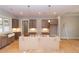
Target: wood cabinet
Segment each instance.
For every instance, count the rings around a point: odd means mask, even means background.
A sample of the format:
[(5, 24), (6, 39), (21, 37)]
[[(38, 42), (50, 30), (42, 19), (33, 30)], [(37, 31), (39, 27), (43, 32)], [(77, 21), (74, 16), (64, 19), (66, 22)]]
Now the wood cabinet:
[[(19, 28), (19, 19), (12, 19), (12, 28), (17, 28), (15, 29)], [(19, 37), (21, 34), (21, 32), (16, 32), (18, 31), (14, 32), (15, 34), (15, 39), (19, 39)], [(24, 23), (23, 27), (25, 25)]]
[(15, 40), (15, 36), (11, 36), (13, 37), (7, 38), (7, 44), (13, 43), (12, 42)]
[(19, 26), (19, 20), (17, 19), (12, 19), (12, 28), (18, 28)]
[(18, 37), (21, 36), (21, 32), (15, 32), (15, 38), (16, 40), (20, 38)]
[(30, 19), (29, 22), (29, 28), (36, 28), (36, 20), (34, 19)]
[(1, 44), (2, 46), (1, 42), (1, 38), (0, 41), (0, 48), (2, 47)]
[(3, 47), (7, 45), (7, 39), (8, 38), (4, 37), (2, 39), (2, 45), (1, 43), (2, 47)]
[(9, 35), (4, 35), (6, 36), (0, 36), (0, 48), (2, 48), (13, 42), (15, 40), (14, 36), (10, 37), (7, 36)]
[(42, 20), (42, 28), (48, 28), (49, 26), (48, 20)]
[(51, 19), (50, 21), (50, 25), (51, 24), (57, 25), (58, 23), (58, 19)]
[(58, 19), (51, 19), (50, 22), (50, 29), (49, 27), (50, 33), (51, 38), (52, 37), (58, 35)]

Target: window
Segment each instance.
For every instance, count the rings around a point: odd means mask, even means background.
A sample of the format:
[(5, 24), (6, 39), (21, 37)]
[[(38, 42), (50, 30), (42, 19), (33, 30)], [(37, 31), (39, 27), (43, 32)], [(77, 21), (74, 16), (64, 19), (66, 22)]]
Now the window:
[(0, 32), (2, 32), (2, 27), (3, 23), (2, 25), (3, 21), (2, 23), (2, 18), (0, 18)]
[(8, 18), (3, 19), (5, 18), (0, 18), (0, 32), (9, 32), (10, 30), (10, 22)]
[(4, 32), (6, 32), (10, 31), (9, 27), (10, 29), (9, 23), (9, 19), (5, 19), (3, 20), (4, 28)]

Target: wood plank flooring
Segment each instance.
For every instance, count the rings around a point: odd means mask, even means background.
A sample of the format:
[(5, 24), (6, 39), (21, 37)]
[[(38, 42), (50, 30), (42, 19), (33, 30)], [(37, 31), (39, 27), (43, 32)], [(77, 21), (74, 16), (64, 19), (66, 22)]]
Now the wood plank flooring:
[[(26, 51), (26, 53), (30, 53), (28, 52), (32, 53), (36, 52), (34, 53), (39, 52), (42, 53), (40, 52), (46, 53), (44, 52), (49, 53), (55, 53), (53, 52), (60, 53), (79, 53), (79, 40), (74, 40), (76, 39), (72, 40), (61, 40), (60, 43), (60, 47), (58, 51), (48, 50), (30, 50)], [(15, 41), (9, 45), (1, 49), (0, 48), (0, 53), (24, 53), (21, 51), (19, 51), (19, 43), (17, 39), (16, 41)]]
[(70, 39), (72, 40), (61, 40), (60, 43), (60, 51), (70, 53), (78, 53), (79, 51), (79, 40), (73, 39), (75, 40)]
[(13, 53), (19, 52), (19, 41), (17, 40), (13, 42), (9, 45), (1, 49), (0, 48), (0, 52), (8, 53), (12, 52)]

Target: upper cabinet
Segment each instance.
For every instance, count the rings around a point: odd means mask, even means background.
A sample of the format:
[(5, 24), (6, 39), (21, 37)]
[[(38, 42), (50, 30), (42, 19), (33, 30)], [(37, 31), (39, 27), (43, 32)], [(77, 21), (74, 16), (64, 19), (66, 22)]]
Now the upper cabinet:
[(42, 20), (42, 28), (48, 28), (49, 26), (48, 20)]
[(57, 25), (58, 23), (58, 19), (51, 19), (50, 21), (50, 25), (51, 24)]
[(19, 26), (19, 20), (17, 19), (12, 19), (12, 28), (18, 28)]
[(36, 28), (36, 20), (34, 19), (30, 19), (29, 22), (29, 28)]

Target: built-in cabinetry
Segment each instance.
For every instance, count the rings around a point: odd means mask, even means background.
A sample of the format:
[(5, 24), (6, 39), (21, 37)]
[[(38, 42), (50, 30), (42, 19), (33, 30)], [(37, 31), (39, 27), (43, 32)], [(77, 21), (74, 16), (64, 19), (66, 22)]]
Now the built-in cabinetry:
[(50, 24), (57, 25), (58, 25), (58, 19), (51, 19), (50, 22)]
[(32, 34), (35, 35), (39, 33), (40, 34), (53, 36), (57, 35), (58, 31), (58, 19), (38, 19), (40, 20), (34, 19), (30, 19), (28, 20), (23, 20), (22, 23), (22, 32), (24, 35), (25, 36)]
[(34, 19), (30, 19), (29, 22), (29, 28), (36, 28), (36, 20)]
[(48, 20), (42, 20), (42, 28), (48, 28), (49, 25)]
[(50, 50), (55, 50), (59, 49), (59, 44), (60, 38), (58, 37), (44, 37), (38, 36), (40, 37), (34, 36), (36, 37), (20, 37), (19, 40), (19, 47), (21, 51), (23, 51), (31, 49), (39, 50), (43, 50), (46, 49), (44, 50), (52, 49)]
[(50, 22), (50, 29), (49, 30), (51, 38), (53, 36), (57, 36), (58, 34), (58, 19), (51, 19)]
[(21, 34), (19, 26), (19, 19), (12, 19), (12, 27), (14, 31), (13, 31), (15, 34), (15, 39), (19, 39), (19, 37)]
[(37, 32), (36, 33), (37, 29), (36, 25), (37, 27), (36, 23), (36, 19), (30, 19), (29, 22), (29, 35), (33, 35), (31, 34), (35, 35)]
[(12, 19), (12, 28), (18, 28), (19, 26), (19, 20), (17, 19)]
[(49, 35), (49, 23), (47, 19), (43, 19), (42, 21), (42, 25), (41, 28), (42, 26), (41, 33), (44, 35)]
[(14, 37), (16, 36), (13, 34), (7, 34), (5, 35), (0, 36), (0, 48), (2, 48), (13, 42), (15, 39)]
[(8, 41), (7, 36), (3, 36), (1, 37), (0, 38), (0, 48), (1, 48), (7, 45), (7, 39)]

